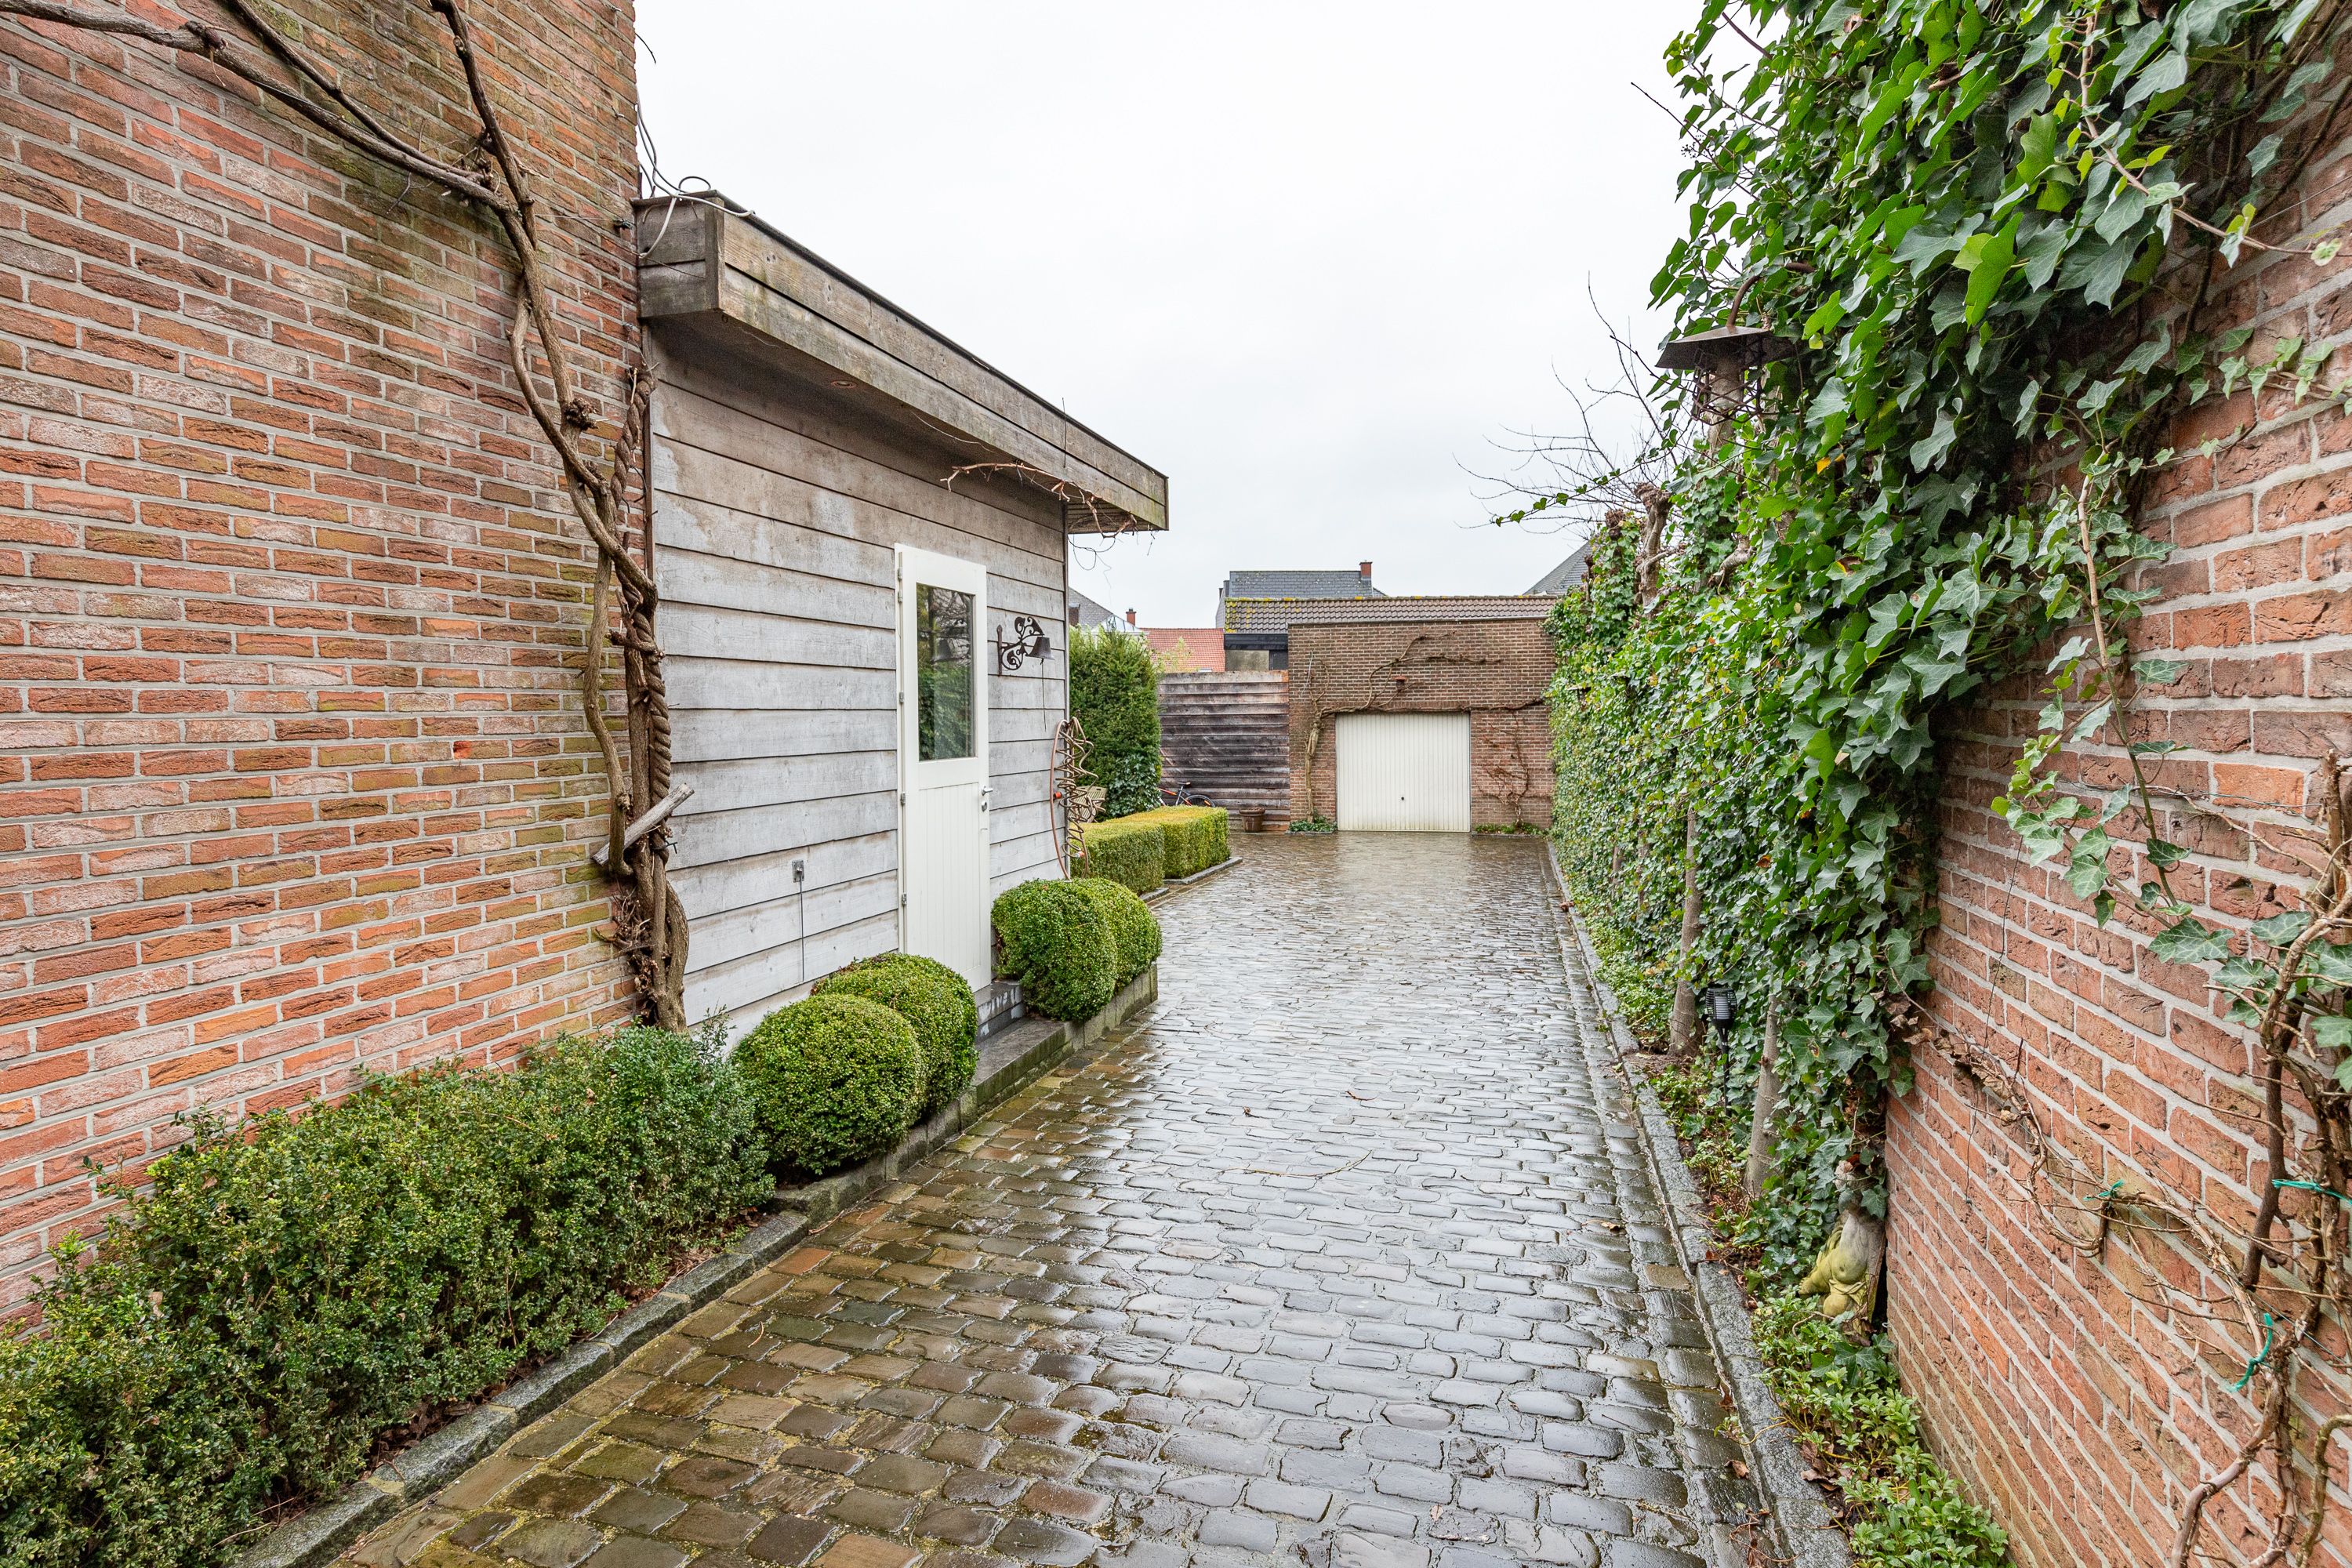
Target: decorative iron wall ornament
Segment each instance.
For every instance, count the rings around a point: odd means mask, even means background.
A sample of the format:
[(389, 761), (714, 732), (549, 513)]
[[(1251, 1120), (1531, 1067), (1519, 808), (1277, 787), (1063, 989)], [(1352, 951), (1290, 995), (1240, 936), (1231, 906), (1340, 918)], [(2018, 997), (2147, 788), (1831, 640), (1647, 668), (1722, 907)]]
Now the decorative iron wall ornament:
[(1008, 641), (1001, 626), (993, 641), (1000, 673), (1009, 673), (1019, 669), (1026, 660), (1044, 660), (1053, 651), (1051, 640), (1037, 619), (1027, 615), (1015, 615), (1012, 620), (1012, 638)]
[(1061, 820), (1055, 843), (1063, 876), (1069, 876), (1081, 855), (1083, 828), (1097, 817), (1107, 795), (1102, 786), (1083, 784), (1090, 745), (1076, 714), (1066, 717), (1056, 729), (1052, 775), (1052, 805)]

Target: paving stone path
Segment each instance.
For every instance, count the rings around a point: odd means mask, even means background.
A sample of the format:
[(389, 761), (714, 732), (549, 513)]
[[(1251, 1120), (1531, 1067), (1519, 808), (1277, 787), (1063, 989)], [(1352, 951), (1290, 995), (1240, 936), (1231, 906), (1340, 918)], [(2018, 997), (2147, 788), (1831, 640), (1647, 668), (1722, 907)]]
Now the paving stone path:
[(1642, 1568), (1746, 1562), (1737, 1529), (1751, 1500), (1686, 1284), (1674, 1260), (1588, 991), (1563, 968), (1539, 843), (1432, 836), (1244, 840), (1240, 866), (1160, 905), (1168, 937), (1159, 1005), (862, 1207), (844, 1215), (352, 1552), (351, 1562), (388, 1566), (700, 1568), (1263, 1563), (1328, 1568), (1476, 1568), (1526, 1563)]

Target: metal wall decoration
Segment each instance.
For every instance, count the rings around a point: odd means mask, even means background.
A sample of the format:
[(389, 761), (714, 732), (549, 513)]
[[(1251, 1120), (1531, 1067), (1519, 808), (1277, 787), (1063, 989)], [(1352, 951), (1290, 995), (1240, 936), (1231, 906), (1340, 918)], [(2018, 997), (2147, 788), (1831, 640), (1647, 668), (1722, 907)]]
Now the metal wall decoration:
[(1042, 660), (1052, 653), (1052, 642), (1036, 617), (1017, 614), (1012, 620), (1012, 639), (1008, 641), (1001, 626), (993, 640), (1000, 674), (1017, 670), (1028, 660)]
[(1053, 805), (1062, 818), (1055, 837), (1057, 858), (1064, 876), (1067, 878), (1082, 854), (1083, 827), (1095, 819), (1107, 795), (1102, 786), (1082, 783), (1087, 776), (1085, 766), (1090, 749), (1080, 721), (1073, 714), (1063, 721), (1055, 731), (1051, 785)]

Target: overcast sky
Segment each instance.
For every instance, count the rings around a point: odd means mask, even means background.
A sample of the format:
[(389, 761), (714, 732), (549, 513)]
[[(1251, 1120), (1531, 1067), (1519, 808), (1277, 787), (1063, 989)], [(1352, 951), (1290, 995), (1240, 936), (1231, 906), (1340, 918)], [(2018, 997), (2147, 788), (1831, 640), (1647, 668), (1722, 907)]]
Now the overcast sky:
[(1659, 336), (1646, 286), (1676, 231), (1675, 124), (1632, 85), (1668, 97), (1660, 50), (1690, 8), (1674, 0), (1475, 0), (1450, 5), (960, 0), (640, 0), (644, 104), (667, 175), (704, 177), (820, 255), (1171, 477), (1171, 531), (1075, 561), (1076, 585), (1151, 625), (1206, 625), (1222, 576), (1232, 568), (1349, 567), (1369, 557), (1386, 593), (1522, 592), (1567, 552), (1563, 538), (1481, 525), (1512, 429), (1562, 429), (1574, 413), (1559, 385), (1611, 371), (1586, 291), (1645, 345)]

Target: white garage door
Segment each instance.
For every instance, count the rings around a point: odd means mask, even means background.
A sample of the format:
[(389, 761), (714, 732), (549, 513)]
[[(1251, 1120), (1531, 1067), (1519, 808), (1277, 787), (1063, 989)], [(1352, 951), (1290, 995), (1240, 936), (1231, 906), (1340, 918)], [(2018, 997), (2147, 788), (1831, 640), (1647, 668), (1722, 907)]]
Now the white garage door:
[(1339, 716), (1337, 722), (1338, 826), (1344, 830), (1429, 831), (1466, 833), (1471, 830), (1470, 722), (1468, 714), (1360, 713)]

